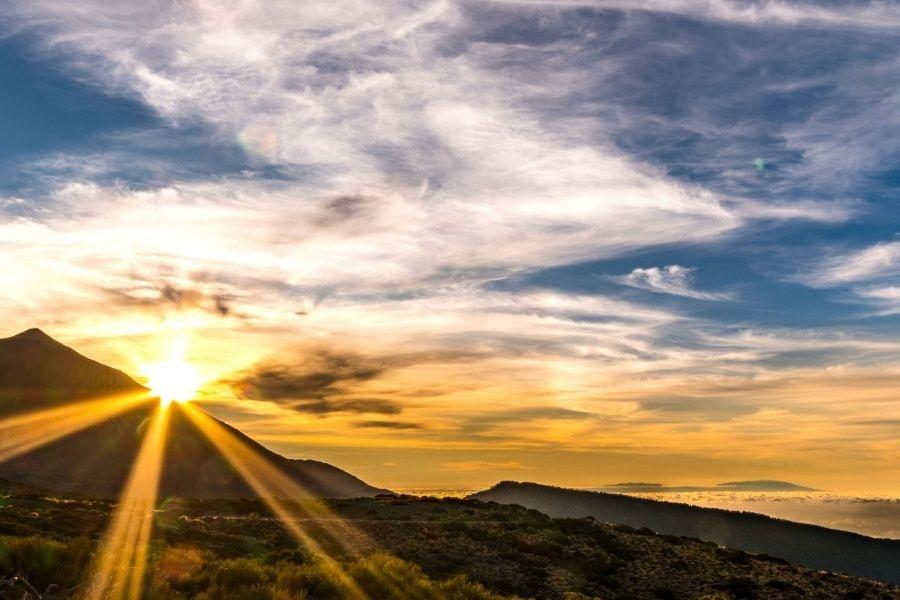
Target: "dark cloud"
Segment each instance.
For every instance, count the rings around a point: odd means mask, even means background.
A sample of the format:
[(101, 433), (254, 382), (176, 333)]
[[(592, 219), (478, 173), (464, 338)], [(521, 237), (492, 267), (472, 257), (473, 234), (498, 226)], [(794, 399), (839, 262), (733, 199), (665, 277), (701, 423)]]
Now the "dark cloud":
[(285, 401), (302, 400), (316, 400), (326, 396), (338, 394), (347, 386), (374, 379), (380, 376), (387, 369), (385, 365), (352, 353), (337, 353), (330, 351), (322, 351), (307, 355), (290, 364), (265, 364), (229, 383), (244, 397), (257, 400)]
[(388, 399), (370, 398), (338, 399), (319, 398), (315, 400), (305, 401), (290, 404), (291, 409), (301, 412), (322, 415), (344, 412), (349, 412), (363, 414), (371, 414), (394, 415), (399, 414), (402, 410), (399, 404)]
[(222, 317), (227, 316), (232, 313), (230, 304), (231, 298), (224, 295), (219, 294), (212, 297), (214, 303), (215, 309)]
[(423, 425), (416, 423), (400, 421), (382, 420), (369, 420), (355, 423), (356, 427), (373, 428), (378, 428), (398, 430), (418, 430), (423, 428)]
[(234, 297), (229, 294), (218, 292), (211, 292), (204, 290), (200, 287), (192, 287), (188, 285), (176, 285), (166, 282), (147, 282), (128, 287), (104, 288), (104, 292), (117, 304), (130, 307), (176, 309), (197, 308), (218, 314), (223, 317), (233, 315), (232, 304)]
[(853, 425), (881, 427), (900, 428), (900, 418), (885, 418), (883, 419), (866, 419), (856, 420), (849, 422)]
[(290, 407), (297, 411), (321, 415), (339, 412), (370, 413), (390, 415), (402, 412), (399, 404), (393, 400), (360, 396), (366, 383), (381, 377), (390, 370), (426, 363), (450, 361), (471, 358), (469, 354), (453, 352), (422, 352), (371, 356), (325, 348), (308, 348), (297, 352), (292, 359), (266, 362), (224, 381), (242, 398), (272, 402)]
[(325, 203), (316, 221), (316, 224), (323, 227), (328, 227), (345, 224), (358, 219), (369, 214), (372, 210), (372, 206), (375, 200), (369, 197), (358, 195), (347, 195), (334, 198)]
[(503, 424), (545, 420), (573, 420), (590, 419), (595, 417), (594, 413), (552, 406), (535, 406), (514, 410), (499, 412), (495, 412), (472, 416), (465, 421), (459, 431), (464, 434), (477, 435)]
[(648, 399), (640, 402), (640, 409), (661, 415), (668, 415), (663, 418), (667, 420), (673, 415), (677, 415), (682, 418), (697, 417), (706, 420), (720, 421), (757, 412), (760, 407), (757, 402), (735, 398), (705, 397), (670, 397)]

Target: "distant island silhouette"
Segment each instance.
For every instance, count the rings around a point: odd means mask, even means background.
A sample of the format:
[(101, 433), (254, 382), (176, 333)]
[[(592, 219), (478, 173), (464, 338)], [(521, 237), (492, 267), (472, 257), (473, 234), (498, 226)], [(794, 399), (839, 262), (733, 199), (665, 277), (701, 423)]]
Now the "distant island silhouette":
[(726, 492), (730, 491), (743, 492), (809, 492), (822, 491), (815, 488), (804, 486), (790, 482), (775, 480), (749, 480), (745, 481), (732, 481), (720, 483), (713, 486), (691, 485), (668, 486), (660, 483), (640, 482), (623, 482), (588, 489), (599, 491), (612, 491), (620, 493), (660, 493), (669, 492), (673, 493), (696, 492)]

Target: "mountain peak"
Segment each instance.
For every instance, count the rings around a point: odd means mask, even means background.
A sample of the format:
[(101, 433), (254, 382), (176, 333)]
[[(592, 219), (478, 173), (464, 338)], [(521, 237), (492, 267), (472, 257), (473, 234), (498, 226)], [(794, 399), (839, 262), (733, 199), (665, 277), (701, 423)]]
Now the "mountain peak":
[(27, 408), (32, 410), (88, 397), (97, 397), (142, 390), (143, 387), (126, 374), (86, 357), (51, 337), (38, 328), (31, 328), (11, 337), (0, 339), (0, 388), (6, 401), (0, 404), (0, 414), (5, 414), (17, 409)]
[(55, 342), (55, 340), (39, 328), (30, 328), (6, 339), (13, 340), (19, 340), (40, 341), (44, 342), (49, 341)]

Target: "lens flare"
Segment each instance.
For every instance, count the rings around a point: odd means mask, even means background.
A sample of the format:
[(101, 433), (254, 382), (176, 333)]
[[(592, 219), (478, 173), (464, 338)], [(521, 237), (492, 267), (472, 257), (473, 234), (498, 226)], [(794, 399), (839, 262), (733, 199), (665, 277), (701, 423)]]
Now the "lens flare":
[(87, 600), (139, 600), (142, 590), (159, 481), (161, 473), (170, 411), (169, 405), (161, 402), (150, 422), (143, 441), (108, 531), (104, 539), (87, 595)]
[(0, 420), (0, 462), (4, 462), (83, 429), (90, 427), (136, 407), (150, 400), (150, 392), (136, 392), (71, 403), (60, 407), (51, 408), (14, 416)]
[(301, 524), (303, 520), (312, 520), (340, 530), (325, 532), (330, 541), (337, 543), (346, 549), (356, 548), (367, 541), (363, 533), (346, 525), (343, 520), (339, 519), (319, 500), (273, 465), (263, 456), (245, 444), (219, 423), (205, 413), (191, 405), (181, 405), (184, 411), (194, 424), (217, 448), (222, 455), (265, 503), (295, 539), (317, 555), (334, 574), (344, 590), (342, 596), (349, 599), (365, 600), (368, 596), (343, 570), (339, 564)]

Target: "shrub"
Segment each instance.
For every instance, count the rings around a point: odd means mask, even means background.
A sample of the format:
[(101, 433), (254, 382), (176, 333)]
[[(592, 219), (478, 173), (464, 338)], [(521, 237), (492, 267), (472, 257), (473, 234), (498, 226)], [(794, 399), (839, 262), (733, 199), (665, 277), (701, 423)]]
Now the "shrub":
[(90, 560), (92, 547), (90, 541), (84, 538), (77, 538), (68, 543), (64, 543), (38, 536), (18, 537), (5, 537), (0, 537), (0, 574), (7, 576), (22, 575), (38, 589), (43, 589), (54, 583), (64, 588), (72, 587), (78, 584), (83, 578)]
[(204, 565), (204, 559), (201, 553), (193, 548), (176, 548), (166, 548), (157, 561), (157, 576), (167, 583), (176, 587), (182, 586), (195, 576)]
[(261, 585), (255, 585), (247, 587), (233, 588), (221, 585), (215, 585), (197, 596), (197, 600), (275, 600), (274, 596), (267, 586)]
[(331, 568), (320, 563), (312, 563), (300, 565), (295, 565), (287, 563), (279, 563), (276, 568), (277, 572), (274, 588), (280, 592), (302, 598), (307, 597), (325, 600), (341, 598), (342, 586), (340, 582), (340, 575)]
[(767, 581), (766, 586), (775, 589), (782, 591), (789, 591), (797, 593), (802, 593), (803, 590), (791, 582), (775, 579)]
[(751, 558), (748, 553), (737, 549), (721, 548), (716, 550), (716, 554), (720, 556), (725, 560), (736, 565), (744, 565), (749, 563)]
[(210, 574), (211, 586), (232, 590), (244, 588), (254, 588), (265, 585), (274, 579), (273, 572), (252, 559), (240, 558), (213, 562)]
[(752, 599), (757, 597), (757, 592), (761, 586), (756, 582), (750, 578), (746, 577), (733, 577), (727, 583), (714, 586), (732, 594), (735, 598), (742, 599)]
[(653, 593), (654, 597), (660, 600), (675, 600), (679, 597), (672, 589), (666, 586), (659, 586), (653, 589)]

